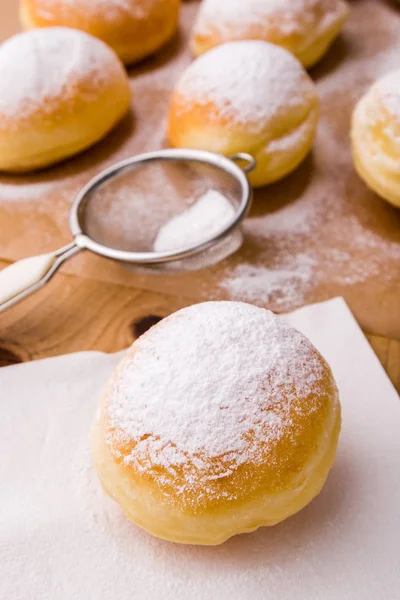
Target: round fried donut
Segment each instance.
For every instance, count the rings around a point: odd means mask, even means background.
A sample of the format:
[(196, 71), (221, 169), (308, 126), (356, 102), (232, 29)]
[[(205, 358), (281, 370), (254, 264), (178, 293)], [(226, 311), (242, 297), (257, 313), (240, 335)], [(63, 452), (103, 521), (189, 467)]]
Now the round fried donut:
[(194, 148), (217, 152), (228, 156), (240, 152), (249, 152), (257, 160), (258, 166), (249, 176), (253, 185), (260, 186), (276, 181), (295, 169), (305, 157), (312, 146), (319, 115), (319, 102), (315, 85), (302, 66), (294, 56), (282, 48), (262, 41), (239, 41), (221, 45), (195, 60), (186, 70), (176, 85), (171, 98), (168, 119), (168, 136), (172, 146)]
[(378, 80), (361, 99), (353, 112), (352, 127), (352, 144), (354, 164), (358, 173), (371, 189), (395, 206), (400, 207), (400, 71), (395, 71)]
[(348, 4), (342, 0), (203, 0), (192, 34), (191, 45), (193, 52), (197, 56), (220, 44), (234, 40), (257, 39), (274, 43), (283, 47), (292, 52), (306, 68), (314, 65), (325, 53), (342, 28), (348, 13)]
[(101, 39), (113, 48), (124, 63), (129, 64), (137, 61), (151, 54), (157, 50), (173, 36), (177, 29), (180, 0), (25, 0), (21, 0), (20, 17), (23, 27), (27, 29), (54, 26), (67, 26), (85, 31)]
[(92, 448), (95, 467), (104, 489), (122, 508), (129, 519), (156, 536), (176, 542), (207, 545), (219, 544), (236, 534), (253, 531), (261, 526), (274, 525), (300, 510), (320, 492), (334, 460), (341, 420), (337, 388), (329, 366), (311, 343), (303, 336), (269, 311), (239, 302), (207, 302), (178, 311), (156, 325), (134, 343), (119, 365), (103, 396), (92, 434)]
[(129, 108), (131, 96), (129, 82), (123, 66), (114, 52), (100, 40), (80, 31), (64, 28), (48, 28), (17, 34), (0, 46), (0, 170), (16, 172), (33, 170), (53, 164), (86, 148), (98, 141), (119, 121)]

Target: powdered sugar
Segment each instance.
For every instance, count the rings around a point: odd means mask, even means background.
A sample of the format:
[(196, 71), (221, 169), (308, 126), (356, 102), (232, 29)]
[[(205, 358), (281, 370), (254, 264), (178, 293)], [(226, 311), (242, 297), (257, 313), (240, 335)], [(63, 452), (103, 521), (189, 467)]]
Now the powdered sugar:
[(209, 190), (199, 198), (184, 212), (174, 217), (164, 225), (159, 231), (154, 243), (154, 251), (166, 251), (198, 245), (213, 236), (221, 230), (231, 221), (235, 214), (235, 209), (229, 200), (216, 190)]
[[(368, 228), (354, 215), (348, 213), (344, 216), (345, 207), (339, 202), (336, 190), (316, 174), (313, 186), (293, 203), (281, 207), (278, 211), (247, 218), (244, 224), (245, 241), (258, 251), (252, 255), (252, 262), (243, 260), (226, 269), (219, 285), (228, 298), (252, 302), (282, 311), (305, 304), (312, 294), (313, 290), (328, 283), (331, 287), (356, 285), (377, 276), (381, 282), (395, 281), (398, 273), (396, 266), (400, 260), (400, 244), (394, 239), (386, 238), (372, 228)], [(336, 227), (339, 218), (342, 224), (340, 228)]]
[(301, 25), (299, 14), (305, 11), (306, 0), (302, 0), (287, 2), (280, 0), (249, 0), (245, 2), (242, 0), (204, 0), (200, 10), (198, 24), (195, 30), (197, 34), (201, 34), (207, 27), (212, 27), (222, 31), (227, 30), (234, 25), (240, 25), (244, 28), (251, 26), (257, 26), (267, 17), (274, 17), (279, 16), (283, 18), (282, 27), (283, 31), (288, 35), (298, 32)]
[(196, 60), (184, 73), (177, 85), (177, 94), (200, 105), (211, 103), (215, 105), (219, 119), (228, 119), (259, 132), (269, 126), (272, 120), (284, 115), (290, 109), (301, 110), (315, 99), (315, 87), (299, 63), (289, 52), (275, 45), (259, 41), (229, 42), (213, 49)]
[(313, 34), (316, 28), (325, 29), (337, 15), (339, 5), (343, 4), (338, 0), (212, 0), (203, 0), (195, 30), (195, 35), (207, 34), (210, 29), (225, 33), (232, 34), (232, 27), (235, 33), (241, 30), (246, 31), (250, 26), (257, 31), (259, 27), (271, 27), (273, 33), (278, 31), (278, 37), (284, 36), (301, 35), (310, 30)]
[(83, 32), (62, 27), (38, 29), (15, 35), (0, 46), (0, 114), (1, 118), (14, 117), (20, 120), (37, 110), (50, 113), (56, 100), (67, 102), (73, 98), (76, 93), (76, 87), (80, 85), (80, 97), (89, 100), (96, 94), (106, 80), (110, 70), (116, 70), (116, 58), (104, 43)]
[(18, 202), (25, 202), (30, 200), (34, 201), (37, 200), (42, 201), (52, 189), (52, 182), (40, 181), (33, 184), (7, 183), (1, 182), (0, 189), (0, 200), (5, 206), (10, 203), (11, 204)]
[(273, 301), (278, 308), (285, 308), (290, 305), (297, 305), (302, 303), (311, 285), (315, 272), (316, 260), (305, 254), (300, 254), (292, 258), (287, 258), (274, 267), (268, 267), (243, 263), (234, 268), (226, 279), (222, 281), (221, 287), (227, 291), (231, 298), (245, 300), (251, 302), (258, 302), (269, 303)]
[[(125, 462), (147, 472), (160, 466), (166, 469), (169, 477), (174, 477), (178, 466), (185, 470), (185, 481), (180, 493), (184, 494), (190, 486), (204, 480), (204, 494), (213, 492), (206, 487), (210, 474), (213, 480), (235, 470), (242, 463), (259, 463), (265, 459), (265, 446), (273, 446), (285, 435), (295, 435), (291, 418), (294, 414), (306, 416), (321, 407), (322, 382), (325, 368), (311, 344), (299, 333), (282, 322), (271, 312), (246, 304), (230, 302), (209, 302), (190, 307), (176, 313), (151, 330), (137, 341), (122, 363), (108, 395), (106, 411), (110, 424), (109, 442), (113, 440), (134, 442), (132, 453), (123, 457)], [(158, 472), (157, 480), (162, 487), (162, 477)], [(209, 464), (216, 458), (218, 463)]]
[[(392, 281), (398, 272), (392, 267), (400, 262), (400, 245), (364, 228), (356, 218), (349, 216), (343, 229), (335, 232), (334, 244), (323, 247), (318, 243), (319, 230), (323, 228), (325, 221), (322, 203), (319, 211), (309, 212), (306, 205), (299, 210), (294, 207), (290, 207), (281, 213), (262, 219), (251, 219), (244, 225), (248, 235), (264, 249), (257, 263), (241, 262), (225, 272), (225, 276), (220, 282), (220, 287), (231, 299), (253, 302), (262, 306), (273, 306), (275, 310), (282, 311), (305, 304), (313, 289), (328, 282), (332, 286), (350, 286), (367, 281), (373, 277), (379, 277), (380, 281)], [(317, 243), (313, 246), (309, 242), (310, 236), (316, 238)], [(367, 252), (371, 253), (369, 259), (364, 259)]]

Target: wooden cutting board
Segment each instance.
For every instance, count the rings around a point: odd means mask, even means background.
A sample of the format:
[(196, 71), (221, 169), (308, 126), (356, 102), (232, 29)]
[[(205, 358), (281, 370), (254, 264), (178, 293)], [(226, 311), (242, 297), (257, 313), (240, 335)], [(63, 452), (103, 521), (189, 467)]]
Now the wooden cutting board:
[[(400, 386), (400, 213), (367, 189), (354, 172), (349, 148), (349, 131), (351, 112), (355, 102), (376, 77), (397, 67), (400, 50), (400, 10), (395, 3), (358, 0), (351, 3), (352, 13), (343, 33), (323, 60), (311, 73), (321, 95), (321, 121), (312, 154), (298, 170), (281, 182), (256, 192), (253, 210), (245, 226), (245, 242), (240, 252), (214, 267), (199, 272), (170, 275), (150, 275), (136, 272), (87, 253), (72, 260), (46, 289), (0, 316), (0, 355), (4, 364), (72, 351), (92, 349), (115, 351), (125, 346), (156, 319), (190, 303), (207, 299), (230, 298), (249, 300), (279, 312), (338, 295), (344, 296), (395, 383)], [(66, 216), (75, 193), (99, 170), (127, 156), (165, 146), (165, 119), (170, 92), (180, 73), (192, 59), (188, 47), (188, 36), (200, 2), (183, 2), (179, 35), (165, 48), (151, 58), (129, 70), (133, 94), (132, 111), (105, 140), (86, 152), (51, 169), (28, 176), (0, 175), (0, 268), (22, 257), (53, 249), (70, 241)], [(19, 30), (16, 1), (0, 0), (0, 39), (4, 40)]]

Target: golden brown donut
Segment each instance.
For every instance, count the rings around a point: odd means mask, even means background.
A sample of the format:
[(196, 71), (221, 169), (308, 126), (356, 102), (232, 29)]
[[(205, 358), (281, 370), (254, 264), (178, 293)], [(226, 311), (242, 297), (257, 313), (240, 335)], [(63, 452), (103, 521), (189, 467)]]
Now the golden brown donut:
[(122, 508), (129, 519), (156, 536), (176, 542), (207, 545), (220, 544), (233, 535), (252, 531), (261, 526), (274, 525), (300, 510), (320, 492), (334, 460), (341, 421), (338, 391), (329, 366), (311, 343), (301, 334), (270, 312), (245, 303), (229, 302), (207, 302), (178, 311), (155, 326), (134, 343), (119, 365), (103, 396), (92, 434), (92, 448), (94, 464), (104, 489)]
[(64, 28), (47, 28), (15, 35), (0, 46), (0, 170), (18, 172), (33, 170), (53, 164), (86, 148), (98, 141), (119, 121), (129, 108), (131, 95), (128, 79), (122, 64), (114, 52), (100, 40), (80, 31)]
[(151, 54), (157, 50), (173, 36), (177, 29), (180, 0), (21, 0), (20, 11), (20, 20), (25, 29), (54, 26), (65, 26), (82, 30), (101, 39), (113, 48), (124, 63), (129, 64), (139, 60)]
[(353, 112), (351, 136), (352, 140), (353, 160), (358, 173), (371, 189), (395, 206), (400, 207), (400, 71), (395, 71), (378, 80), (361, 99)]
[(185, 71), (176, 85), (171, 98), (168, 119), (168, 136), (172, 146), (202, 149), (230, 156), (240, 152), (249, 152), (257, 160), (258, 166), (249, 176), (253, 185), (260, 186), (276, 181), (292, 171), (302, 162), (312, 146), (319, 115), (319, 101), (314, 83), (296, 58), (283, 48), (263, 41), (239, 41), (221, 45), (195, 60)]
[(348, 15), (348, 4), (343, 0), (203, 0), (192, 34), (191, 45), (193, 52), (197, 56), (220, 44), (234, 40), (257, 39), (267, 41), (282, 46), (294, 54), (305, 67), (310, 67), (320, 60), (340, 31)]

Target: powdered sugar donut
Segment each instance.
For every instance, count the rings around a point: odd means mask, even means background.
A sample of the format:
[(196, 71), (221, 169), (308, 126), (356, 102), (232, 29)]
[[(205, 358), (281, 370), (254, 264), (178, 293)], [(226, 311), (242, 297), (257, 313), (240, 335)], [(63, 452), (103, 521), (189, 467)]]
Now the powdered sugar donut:
[(322, 57), (340, 31), (348, 13), (348, 4), (342, 0), (203, 0), (192, 35), (191, 45), (193, 52), (197, 56), (222, 43), (233, 40), (256, 39), (272, 42), (285, 48), (294, 54), (306, 67), (310, 67)]
[(134, 343), (118, 367), (102, 399), (99, 415), (94, 425), (92, 440), (94, 463), (103, 487), (122, 507), (128, 518), (154, 535), (176, 542), (208, 545), (219, 544), (234, 535), (277, 523), (301, 509), (321, 490), (334, 459), (341, 421), (338, 392), (329, 366), (307, 339), (270, 312), (244, 303), (228, 302), (208, 302), (181, 310), (159, 323)]
[(39, 168), (52, 164), (76, 153), (98, 141), (110, 130), (130, 107), (130, 91), (129, 82), (123, 66), (113, 51), (101, 41), (85, 33), (67, 28), (49, 28), (16, 35), (1, 45), (0, 50), (0, 169), (7, 171), (25, 171)]
[(278, 180), (296, 168), (310, 150), (314, 137), (319, 114), (319, 102), (315, 85), (297, 59), (283, 48), (261, 41), (241, 41), (228, 43), (217, 47), (197, 59), (189, 66), (175, 86), (171, 99), (168, 118), (168, 135), (172, 146), (202, 149), (221, 153), (228, 156), (240, 152), (248, 152), (256, 158), (259, 166), (249, 175), (253, 185), (260, 186)]
[(360, 176), (376, 193), (396, 206), (400, 208), (400, 71), (395, 71), (383, 77), (375, 83), (359, 102), (354, 111), (352, 122), (352, 143), (354, 164)]
[(38, 27), (61, 26), (66, 26), (79, 29), (98, 37), (111, 46), (120, 57), (122, 61), (128, 64), (137, 61), (154, 52), (170, 39), (177, 29), (180, 0), (21, 0), (20, 16), (23, 27), (29, 29)]

